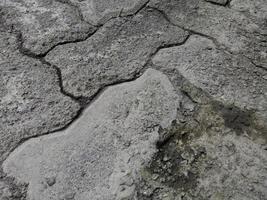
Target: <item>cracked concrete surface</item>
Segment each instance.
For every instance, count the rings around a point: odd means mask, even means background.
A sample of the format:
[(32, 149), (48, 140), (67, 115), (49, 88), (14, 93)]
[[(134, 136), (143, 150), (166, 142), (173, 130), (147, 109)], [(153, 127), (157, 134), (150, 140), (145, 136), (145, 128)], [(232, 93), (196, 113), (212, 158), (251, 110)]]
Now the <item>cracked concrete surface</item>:
[(211, 40), (201, 36), (194, 35), (190, 37), (184, 45), (174, 47), (160, 50), (152, 60), (153, 64), (158, 65), (163, 68), (177, 69), (183, 76), (185, 78), (197, 87), (202, 89), (205, 91), (215, 99), (224, 102), (224, 104), (233, 104), (243, 109), (255, 110), (267, 119), (267, 79), (265, 78), (267, 75), (267, 71), (263, 69), (254, 67), (250, 60), (243, 56), (226, 53), (221, 50), (216, 48), (216, 46)]
[[(140, 78), (135, 81), (114, 86), (109, 88), (89, 107), (85, 111), (79, 120), (63, 132), (59, 132), (50, 136), (40, 137), (27, 142), (13, 152), (3, 165), (5, 172), (9, 175), (18, 177), (20, 181), (29, 182), (29, 198), (37, 200), (42, 199), (63, 199), (71, 195), (74, 199), (85, 200), (97, 199), (101, 200), (108, 199), (113, 199), (132, 198), (134, 195), (134, 185), (138, 180), (138, 170), (147, 163), (156, 151), (155, 144), (159, 136), (158, 132), (159, 126), (167, 128), (176, 117), (176, 111), (180, 101), (167, 77), (155, 70), (149, 69)], [(50, 186), (49, 179), (53, 179), (54, 183)]]
[[(249, 16), (242, 12), (243, 2), (239, 3), (234, 1), (232, 4), (236, 9), (231, 9), (209, 3), (202, 0), (183, 0), (179, 1), (173, 0), (166, 0), (162, 1), (158, 0), (150, 0), (149, 6), (153, 7), (163, 12), (172, 23), (196, 33), (210, 37), (217, 42), (220, 47), (236, 54), (242, 54), (252, 60), (256, 64), (266, 68), (267, 63), (266, 38), (267, 30), (266, 26), (267, 12), (264, 12), (266, 6), (266, 2), (262, 2), (261, 6), (264, 8), (259, 11), (259, 15), (255, 15)], [(254, 12), (252, 7), (250, 12)], [(236, 12), (238, 9), (241, 12)]]
[(101, 0), (5, 0), (0, 2), (0, 181), (0, 199), (7, 200), (173, 200), (205, 199), (262, 200), (267, 199), (267, 47), (267, 2), (262, 0)]
[(51, 67), (42, 63), (39, 61), (23, 55), (18, 51), (17, 46), (16, 39), (11, 33), (5, 32), (7, 33), (0, 33), (0, 38), (1, 52), (0, 57), (1, 61), (0, 76), (0, 92), (1, 97), (0, 102), (0, 141), (0, 160), (2, 161), (6, 156), (6, 154), (21, 142), (21, 141), (31, 137), (51, 132), (59, 129), (65, 126), (65, 124), (70, 123), (75, 115), (77, 115), (80, 108), (80, 105), (69, 97), (65, 96), (60, 92), (60, 88), (58, 84), (58, 77), (55, 70)]
[(159, 12), (153, 10), (145, 9), (131, 18), (115, 19), (108, 22), (91, 37), (82, 42), (63, 45), (57, 47), (48, 53), (45, 60), (61, 69), (63, 85), (66, 91), (77, 97), (83, 96), (89, 98), (95, 95), (103, 87), (125, 80), (133, 79), (143, 68), (149, 60), (152, 55), (162, 46), (182, 43), (186, 40), (188, 33), (181, 29), (170, 24), (163, 18)]

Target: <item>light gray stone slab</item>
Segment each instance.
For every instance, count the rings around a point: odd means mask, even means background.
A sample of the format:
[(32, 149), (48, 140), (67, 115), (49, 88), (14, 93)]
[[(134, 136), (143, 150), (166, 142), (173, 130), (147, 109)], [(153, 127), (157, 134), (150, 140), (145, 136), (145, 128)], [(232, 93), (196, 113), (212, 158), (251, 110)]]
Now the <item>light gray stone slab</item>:
[(86, 109), (81, 117), (65, 131), (58, 132), (54, 134), (29, 140), (14, 151), (3, 164), (4, 171), (10, 176), (14, 176), (18, 181), (29, 183), (28, 194), (29, 199), (40, 200), (45, 200), (49, 199), (54, 200), (65, 199), (86, 200), (99, 199), (97, 200), (132, 199), (134, 195), (135, 184), (138, 184), (139, 176), (139, 171), (144, 165), (148, 163), (156, 151), (156, 143), (159, 138), (159, 125), (163, 128), (170, 127), (177, 114), (177, 109), (180, 103), (181, 99), (176, 93), (168, 78), (160, 72), (149, 68), (141, 77), (134, 81), (113, 86), (104, 91), (102, 95)]

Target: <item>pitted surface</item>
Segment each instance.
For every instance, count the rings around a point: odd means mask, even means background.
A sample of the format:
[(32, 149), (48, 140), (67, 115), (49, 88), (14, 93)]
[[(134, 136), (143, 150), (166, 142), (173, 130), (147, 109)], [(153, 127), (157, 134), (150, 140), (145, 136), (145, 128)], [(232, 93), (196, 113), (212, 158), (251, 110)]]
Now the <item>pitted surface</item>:
[(56, 45), (60, 43), (84, 39), (90, 34), (94, 32), (96, 28), (88, 24), (81, 19), (79, 12), (76, 8), (60, 1), (54, 0), (23, 0), (19, 1), (13, 0), (5, 0), (0, 2), (0, 6), (2, 7), (6, 21), (6, 24), (13, 27), (21, 33), (22, 46), (24, 50), (36, 55), (43, 55)]
[(267, 22), (267, 2), (262, 0), (45, 0), (1, 0), (0, 6), (0, 199), (7, 200), (180, 200), (267, 200), (267, 174), (266, 170), (267, 154)]
[(188, 36), (187, 32), (179, 28), (169, 24), (167, 20), (163, 18), (159, 12), (152, 10), (146, 9), (130, 19), (114, 19), (107, 23), (94, 35), (85, 41), (77, 43), (58, 46), (47, 55), (45, 59), (52, 64), (57, 66), (61, 69), (63, 85), (68, 92), (78, 97), (80, 96), (91, 97), (97, 93), (102, 88), (114, 83), (132, 79), (140, 72), (149, 60), (152, 54), (156, 52), (159, 47), (171, 44), (182, 43)]
[[(156, 151), (156, 143), (159, 137), (158, 131), (159, 127), (167, 128), (176, 117), (176, 110), (180, 101), (167, 77), (159, 72), (149, 69), (145, 74), (135, 81), (108, 88), (97, 101), (87, 108), (79, 120), (65, 131), (56, 133), (50, 137), (42, 137), (30, 140), (24, 144), (14, 152), (10, 156), (4, 164), (4, 171), (9, 175), (16, 176), (21, 181), (29, 183), (29, 198), (37, 200), (42, 199), (64, 199), (68, 196), (74, 196), (70, 199), (84, 200), (99, 199), (99, 200), (112, 199), (133, 198), (134, 194), (135, 184), (137, 184), (139, 175), (138, 172), (151, 158)], [(49, 184), (53, 179), (53, 184)]]
[(113, 18), (119, 16), (133, 15), (135, 13), (141, 8), (149, 1), (147, 0), (108, 0), (110, 1), (102, 0), (86, 0), (82, 1), (78, 0), (70, 0), (73, 4), (79, 7), (83, 16), (84, 19), (89, 22), (96, 25), (102, 24), (104, 23), (111, 18)]

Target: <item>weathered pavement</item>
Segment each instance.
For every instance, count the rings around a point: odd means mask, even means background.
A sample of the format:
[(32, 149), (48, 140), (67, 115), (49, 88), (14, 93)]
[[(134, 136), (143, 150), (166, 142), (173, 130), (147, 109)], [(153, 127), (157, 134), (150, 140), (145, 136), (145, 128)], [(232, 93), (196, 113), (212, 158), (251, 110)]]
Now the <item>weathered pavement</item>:
[(160, 200), (201, 199), (263, 200), (267, 198), (267, 2), (263, 0), (99, 0), (5, 0), (0, 2), (0, 181), (0, 200)]

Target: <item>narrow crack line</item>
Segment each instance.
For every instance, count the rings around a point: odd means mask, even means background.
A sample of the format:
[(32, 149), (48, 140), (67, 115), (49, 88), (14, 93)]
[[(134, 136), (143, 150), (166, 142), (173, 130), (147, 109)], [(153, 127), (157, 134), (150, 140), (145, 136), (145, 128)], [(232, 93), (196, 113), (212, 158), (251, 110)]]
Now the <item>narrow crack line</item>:
[(170, 24), (179, 28), (190, 33), (192, 35), (198, 35), (206, 38), (213, 41), (214, 44), (218, 47), (218, 46), (222, 46), (216, 39), (210, 36), (203, 33), (198, 32), (194, 30), (186, 28), (183, 26), (172, 21), (164, 11), (154, 7), (148, 6), (150, 8), (159, 12)]
[(64, 95), (69, 97), (76, 102), (80, 104), (81, 107), (83, 107), (83, 105), (82, 101), (79, 100), (79, 98), (68, 92), (64, 90), (63, 82), (62, 78), (62, 74), (60, 68), (54, 65), (49, 65), (55, 69), (58, 77), (58, 83), (60, 88), (60, 92)]
[(226, 5), (225, 3), (225, 7), (231, 8), (231, 4), (230, 6), (232, 0), (227, 0)]
[(154, 10), (158, 12), (163, 16), (166, 21), (167, 21), (172, 25), (178, 27), (182, 29), (184, 29), (184, 28), (172, 22), (170, 18), (168, 16), (164, 11), (152, 6), (147, 6), (147, 8)]
[[(96, 30), (91, 33), (89, 33), (86, 37), (82, 38), (80, 38), (73, 40), (68, 40), (59, 42), (50, 48), (45, 52), (40, 54), (36, 54), (28, 49), (24, 48), (23, 45), (23, 39), (21, 36), (21, 42), (20, 49), (23, 54), (33, 58), (41, 58), (46, 57), (47, 54), (58, 46), (64, 45), (66, 44), (70, 44), (77, 43), (85, 41), (96, 33), (99, 29), (97, 27)], [(20, 35), (22, 35), (21, 33)]]
[(58, 79), (58, 83), (60, 90), (60, 92), (64, 95), (69, 97), (74, 101), (80, 104), (82, 103), (73, 95), (65, 91), (63, 85), (62, 76), (61, 71), (57, 66), (53, 65), (44, 59), (44, 57), (41, 57), (34, 54), (28, 53), (30, 52), (25, 52), (23, 48), (20, 46), (22, 46), (21, 37), (21, 33), (19, 33), (17, 37), (18, 49), (21, 54), (37, 60), (42, 63), (42, 64), (47, 65), (55, 69)]
[(209, 0), (205, 0), (206, 2), (214, 5), (228, 8), (229, 3), (230, 1), (229, 0), (224, 3), (220, 3)]
[(152, 62), (152, 60), (154, 57), (160, 50), (170, 48), (184, 45), (188, 40), (190, 37), (191, 35), (188, 31), (188, 34), (184, 40), (180, 42), (171, 44), (164, 44), (158, 47), (155, 51), (156, 52), (153, 52), (150, 56), (149, 60), (148, 60), (147, 64), (151, 62)]
[(146, 0), (148, 1), (141, 6), (139, 7), (141, 8), (137, 9), (137, 11), (132, 14), (126, 15), (124, 16), (134, 16), (138, 14), (140, 12), (147, 7), (150, 1), (151, 0)]
[[(74, 7), (78, 9), (79, 15), (81, 15), (81, 21), (85, 22), (91, 26), (96, 28), (96, 30), (91, 33), (89, 33), (86, 37), (73, 40), (68, 40), (60, 42), (54, 45), (45, 52), (40, 54), (36, 54), (28, 49), (24, 48), (23, 45), (23, 38), (21, 33), (19, 34), (20, 40), (20, 49), (23, 54), (34, 58), (41, 58), (46, 56), (47, 54), (58, 46), (64, 45), (67, 44), (71, 44), (85, 41), (91, 37), (101, 29), (104, 25), (112, 20), (119, 18), (123, 18), (132, 17), (136, 15), (144, 9), (145, 9), (150, 1), (151, 0), (149, 0), (143, 5), (135, 12), (134, 13), (122, 16), (115, 16), (110, 18), (103, 23), (98, 25), (93, 25), (84, 19), (79, 8), (75, 5), (73, 5)], [(64, 3), (58, 0), (56, 0), (62, 3)], [(65, 2), (63, 2), (67, 4), (69, 3)]]
[(265, 71), (267, 71), (267, 68), (260, 65), (258, 65), (250, 58), (244, 55), (244, 57), (246, 57), (249, 61), (250, 59), (251, 64), (255, 66), (255, 67)]
[(54, 49), (58, 46), (60, 46), (68, 44), (73, 44), (85, 41), (87, 40), (94, 35), (106, 24), (115, 19), (122, 18), (129, 18), (134, 16), (143, 10), (147, 5), (149, 1), (147, 3), (143, 5), (140, 9), (138, 9), (135, 13), (123, 16), (116, 16), (112, 17), (106, 21), (104, 23), (93, 27), (96, 27), (96, 30), (93, 32), (87, 35), (85, 38), (73, 40), (74, 41), (66, 41), (60, 42), (57, 44), (53, 46), (43, 54), (35, 54), (28, 50), (22, 47), (22, 45), (21, 44), (21, 49), (23, 49), (23, 53), (31, 57), (46, 57), (48, 53)]
[[(184, 96), (185, 96), (191, 101), (196, 104), (202, 104), (193, 99), (189, 93), (182, 88), (180, 88), (181, 91)], [(190, 81), (185, 78), (185, 77), (181, 75), (182, 78), (190, 83), (192, 83)]]
[(21, 139), (16, 146), (17, 147), (12, 148), (7, 155), (3, 162), (10, 156), (8, 155), (11, 155), (15, 150), (16, 149), (20, 146), (26, 142), (31, 139), (40, 137), (51, 134), (57, 132), (66, 130), (69, 126), (79, 119), (82, 114), (83, 109), (81, 107), (77, 112), (76, 114), (67, 124), (60, 128), (54, 129), (56, 130), (46, 132), (39, 135), (38, 134), (36, 135), (31, 136), (27, 137)]

